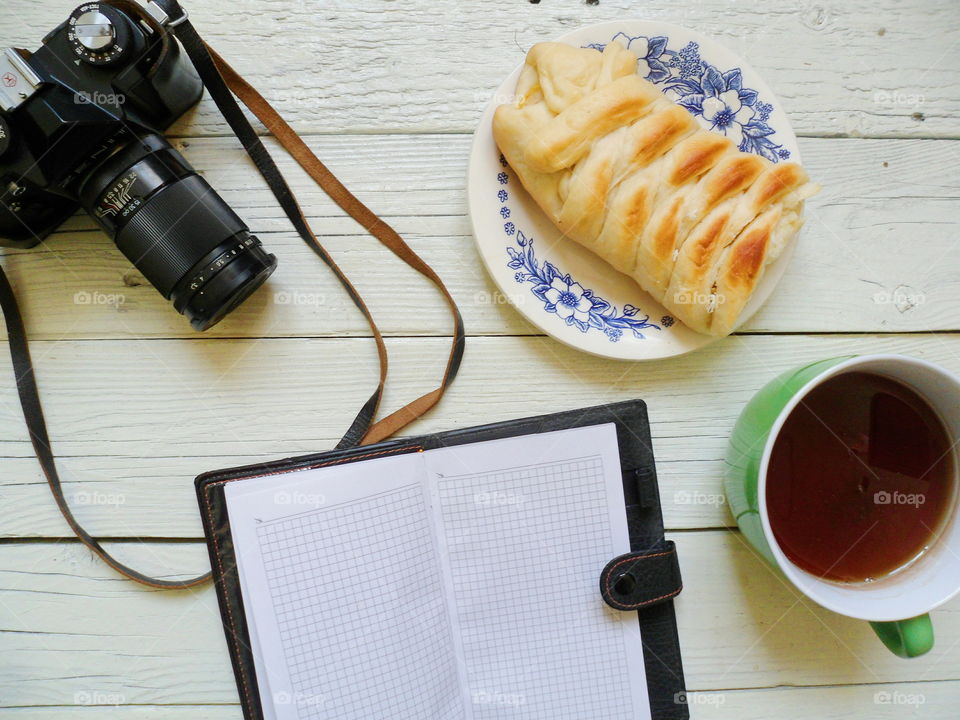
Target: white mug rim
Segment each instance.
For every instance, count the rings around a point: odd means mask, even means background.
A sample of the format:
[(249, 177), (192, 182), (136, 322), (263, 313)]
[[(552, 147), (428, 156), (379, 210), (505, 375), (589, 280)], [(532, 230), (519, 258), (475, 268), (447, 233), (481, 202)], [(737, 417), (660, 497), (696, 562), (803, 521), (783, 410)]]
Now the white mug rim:
[[(818, 577), (800, 568), (789, 559), (780, 547), (773, 533), (768, 514), (766, 496), (768, 466), (773, 447), (788, 416), (813, 389), (827, 380), (860, 365), (878, 362), (890, 362), (918, 366), (950, 378), (960, 389), (960, 377), (938, 365), (918, 358), (897, 354), (871, 354), (853, 356), (823, 370), (797, 390), (778, 414), (769, 432), (760, 461), (757, 486), (757, 497), (760, 517), (764, 536), (777, 565), (793, 586), (816, 603), (830, 610), (849, 617), (870, 621), (894, 621), (907, 619), (902, 617), (878, 616), (866, 610), (862, 612), (851, 612), (849, 605), (841, 604), (812, 594), (801, 580), (801, 578), (815, 585), (834, 586), (838, 584)], [(931, 601), (919, 614), (930, 612), (960, 594), (960, 576), (955, 589)], [(869, 587), (858, 587), (859, 591), (870, 593)], [(953, 511), (955, 522), (958, 511), (956, 506)], [(951, 437), (954, 442), (960, 439)]]

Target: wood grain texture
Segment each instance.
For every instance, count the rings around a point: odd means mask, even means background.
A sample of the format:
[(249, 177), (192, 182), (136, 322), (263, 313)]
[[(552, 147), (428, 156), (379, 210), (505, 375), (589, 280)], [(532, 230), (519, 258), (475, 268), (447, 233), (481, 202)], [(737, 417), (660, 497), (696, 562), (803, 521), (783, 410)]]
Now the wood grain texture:
[[(192, 479), (202, 471), (332, 448), (374, 383), (372, 342), (364, 339), (276, 339), (272, 340), (39, 342), (33, 352), (55, 451), (63, 457), (62, 468), (72, 503), (94, 532), (111, 537), (200, 537)], [(653, 364), (597, 360), (542, 337), (470, 337), (461, 375), (438, 408), (409, 428), (409, 433), (432, 432), (640, 397), (648, 403), (666, 522), (669, 528), (725, 527), (733, 524), (721, 496), (726, 443), (738, 413), (760, 386), (791, 367), (822, 358), (856, 353), (895, 352), (926, 358), (960, 373), (960, 337), (921, 334), (874, 336), (737, 336), (687, 356)], [(12, 386), (0, 384), (0, 499), (16, 511), (7, 515), (0, 531), (6, 536), (60, 537), (67, 534), (33, 458)], [(448, 346), (443, 338), (399, 338), (388, 341), (393, 362), (384, 411), (424, 392), (435, 381)], [(0, 359), (0, 376), (9, 376), (8, 359)]]
[[(960, 182), (954, 168), (960, 164), (960, 141), (804, 139), (801, 146), (810, 175), (825, 187), (807, 206), (807, 223), (788, 271), (770, 301), (743, 329), (747, 332), (879, 332), (960, 329), (960, 277), (953, 269), (960, 260)], [(478, 256), (466, 210), (465, 183), (470, 137), (453, 135), (378, 137), (310, 137), (309, 142), (354, 191), (393, 224), (440, 274), (462, 307), (468, 333), (478, 335), (536, 333), (491, 282)], [(5, 263), (22, 301), (31, 337), (49, 339), (119, 337), (199, 337), (84, 215), (76, 217), (60, 232), (35, 249), (7, 251)], [(293, 232), (234, 138), (210, 138), (179, 142), (185, 153), (279, 258), (280, 265), (267, 286), (207, 335), (224, 337), (369, 335), (365, 322), (329, 272)], [(430, 284), (394, 257), (340, 211), (282, 152), (279, 157), (310, 217), (311, 225), (367, 298), (383, 330), (393, 335), (433, 335), (451, 332), (446, 308)], [(509, 297), (519, 302), (538, 302), (527, 288), (519, 286)], [(500, 217), (489, 229), (494, 243), (502, 237)]]
[[(682, 25), (706, 33), (746, 59), (777, 93), (796, 130), (807, 135), (950, 137), (960, 136), (960, 100), (955, 91), (960, 55), (949, 50), (960, 38), (960, 10), (956, 3), (888, 0), (783, 0), (765, 3), (731, 3), (726, 0), (701, 0), (695, 3), (638, 5), (628, 0), (606, 0), (590, 5), (577, 0), (550, 0), (535, 4), (518, 0), (408, 0), (355, 3), (348, 0), (193, 0), (187, 6), (202, 35), (271, 99), (301, 132), (472, 132), (481, 111), (503, 79), (520, 62), (531, 45), (594, 22), (640, 17)], [(67, 17), (71, 3), (6, 0), (0, 30), (4, 43), (34, 48), (46, 32)], [(208, 99), (173, 130), (182, 134), (223, 134), (227, 131), (213, 104)]]
[[(789, 720), (850, 720), (861, 717), (868, 711), (871, 720), (901, 720), (905, 717), (922, 717), (926, 720), (955, 720), (956, 699), (960, 693), (960, 680), (840, 686), (792, 687), (694, 692), (686, 694), (692, 720), (731, 720), (769, 720), (773, 717), (782, 717), (786, 707), (790, 710)], [(4, 709), (4, 714), (19, 720), (59, 720), (66, 713), (81, 720), (102, 717), (105, 708), (115, 720), (155, 720), (159, 715), (166, 720), (241, 720), (242, 715), (239, 704), (105, 706), (92, 704), (84, 706), (27, 707)]]
[[(0, 706), (59, 705), (82, 704), (85, 698), (114, 698), (99, 704), (218, 704), (238, 701), (212, 588), (178, 593), (145, 590), (117, 577), (77, 543), (0, 545), (0, 616), (5, 630), (4, 653), (0, 660)], [(960, 632), (960, 602), (949, 603), (932, 614), (940, 641), (930, 654), (906, 664), (883, 649), (866, 623), (845, 618), (802, 602), (747, 547), (739, 533), (722, 530), (675, 534), (686, 587), (676, 601), (687, 686), (692, 691), (709, 692), (767, 686), (870, 684), (875, 692), (886, 690), (890, 683), (911, 681), (928, 688), (928, 681), (955, 680), (960, 672), (960, 655), (954, 651)], [(131, 543), (112, 547), (122, 559), (155, 569), (196, 569), (206, 564), (206, 550), (201, 544)], [(873, 693), (861, 690), (833, 696), (837, 705), (859, 718)]]

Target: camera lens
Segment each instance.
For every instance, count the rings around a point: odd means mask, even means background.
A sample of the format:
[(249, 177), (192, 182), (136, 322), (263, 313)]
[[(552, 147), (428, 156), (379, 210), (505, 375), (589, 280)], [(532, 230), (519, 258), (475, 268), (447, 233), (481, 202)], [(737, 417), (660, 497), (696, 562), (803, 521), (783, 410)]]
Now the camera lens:
[(81, 185), (79, 195), (82, 206), (114, 240), (118, 247), (144, 276), (189, 319), (194, 328), (202, 331), (217, 323), (258, 288), (275, 269), (277, 262), (275, 256), (266, 252), (257, 238), (214, 190), (161, 135), (148, 135), (125, 144), (91, 172)]

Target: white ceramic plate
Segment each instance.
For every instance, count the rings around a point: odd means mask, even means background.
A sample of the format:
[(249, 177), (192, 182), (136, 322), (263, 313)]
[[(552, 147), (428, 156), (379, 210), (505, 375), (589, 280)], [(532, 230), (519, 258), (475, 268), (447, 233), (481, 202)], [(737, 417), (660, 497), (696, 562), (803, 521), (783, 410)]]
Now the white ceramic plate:
[[(610, 358), (637, 360), (662, 358), (687, 353), (716, 339), (690, 330), (674, 318), (630, 279), (578, 244), (564, 238), (525, 191), (496, 148), (492, 132), (492, 116), (496, 106), (511, 99), (521, 67), (517, 68), (502, 84), (484, 112), (473, 142), (468, 175), (468, 200), (474, 235), (483, 261), (503, 295), (530, 321), (554, 338), (583, 351)], [(733, 53), (701, 34), (666, 23), (632, 20), (603, 23), (579, 29), (558, 39), (571, 45), (601, 48), (616, 38), (638, 54), (638, 72), (656, 85), (670, 98), (688, 108), (702, 124), (739, 142), (742, 150), (762, 155), (775, 162), (799, 159), (796, 138), (777, 98), (749, 65)], [(794, 243), (767, 270), (740, 320), (748, 319), (770, 295), (786, 269)]]

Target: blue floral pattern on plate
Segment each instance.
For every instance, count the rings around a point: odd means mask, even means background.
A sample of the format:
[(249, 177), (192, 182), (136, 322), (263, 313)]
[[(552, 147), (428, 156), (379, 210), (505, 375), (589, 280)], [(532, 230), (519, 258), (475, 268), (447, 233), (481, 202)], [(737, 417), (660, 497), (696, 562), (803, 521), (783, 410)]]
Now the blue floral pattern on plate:
[[(659, 87), (666, 96), (702, 119), (709, 128), (730, 138), (741, 151), (757, 154), (775, 163), (789, 158), (791, 152), (773, 139), (776, 132), (768, 123), (774, 106), (761, 100), (757, 91), (743, 86), (741, 68), (731, 68), (723, 71), (700, 58), (699, 43), (690, 42), (680, 49), (670, 49), (667, 36), (631, 36), (619, 31), (610, 41), (619, 41), (638, 55), (638, 74)], [(496, 180), (503, 187), (497, 193), (504, 232), (514, 243), (506, 248), (509, 258), (508, 267), (517, 271), (514, 278), (518, 283), (529, 284), (532, 294), (543, 302), (545, 311), (555, 314), (566, 323), (585, 333), (592, 329), (602, 331), (611, 342), (618, 342), (627, 330), (638, 340), (645, 339), (644, 330), (666, 331), (674, 325), (674, 318), (668, 315), (655, 324), (635, 306), (627, 304), (620, 310), (547, 261), (538, 261), (533, 248), (534, 241), (508, 220), (512, 213), (507, 205), (510, 174), (501, 170)], [(606, 43), (592, 43), (586, 46), (601, 51), (606, 47)], [(501, 154), (500, 163), (505, 170), (509, 164)]]
[[(700, 58), (698, 42), (690, 42), (679, 50), (668, 49), (669, 37), (630, 36), (620, 31), (610, 41), (619, 41), (638, 55), (638, 74), (661, 88), (665, 95), (705, 121), (710, 129), (722, 133), (733, 141), (741, 151), (758, 154), (774, 163), (790, 158), (790, 151), (772, 139), (776, 131), (767, 123), (774, 106), (761, 101), (756, 90), (743, 87), (741, 68), (733, 68), (723, 71)], [(602, 51), (606, 44), (593, 43), (587, 46)]]
[[(643, 330), (660, 330), (661, 326), (649, 322), (649, 315), (640, 316), (639, 308), (628, 304), (620, 311), (613, 305), (574, 280), (569, 273), (564, 274), (551, 263), (537, 260), (533, 247), (534, 240), (516, 228), (512, 222), (506, 222), (503, 231), (515, 240), (516, 245), (506, 248), (510, 259), (507, 266), (517, 271), (513, 278), (519, 283), (530, 284), (533, 295), (543, 302), (545, 311), (555, 314), (569, 326), (573, 326), (585, 333), (592, 328), (602, 331), (611, 342), (617, 342), (628, 330), (636, 339), (644, 339)], [(506, 203), (510, 195), (504, 190), (499, 190), (498, 197), (501, 203)], [(662, 327), (670, 327), (673, 323), (673, 317), (665, 316), (661, 321)], [(509, 208), (505, 204), (501, 208), (501, 217), (509, 217)], [(505, 162), (501, 155), (501, 164)]]

